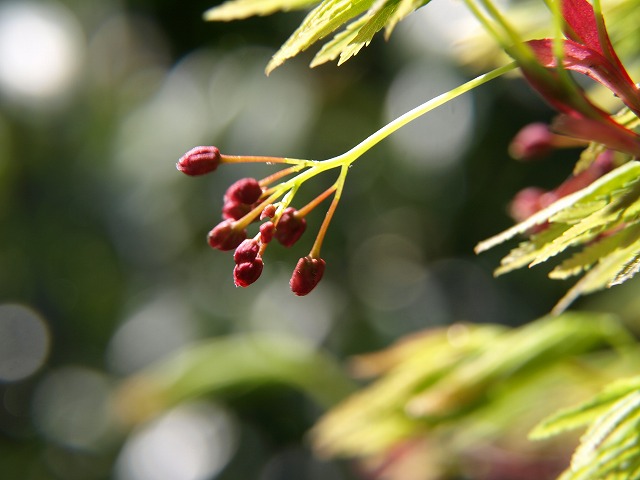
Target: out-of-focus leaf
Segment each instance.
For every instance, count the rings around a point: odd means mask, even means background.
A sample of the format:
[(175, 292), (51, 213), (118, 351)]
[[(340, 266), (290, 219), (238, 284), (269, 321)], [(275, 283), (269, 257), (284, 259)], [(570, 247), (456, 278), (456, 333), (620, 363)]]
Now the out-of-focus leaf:
[(118, 413), (126, 424), (135, 424), (145, 420), (172, 406), (191, 398), (209, 394), (218, 394), (231, 390), (271, 383), (283, 384), (299, 389), (324, 407), (329, 407), (353, 391), (355, 387), (332, 358), (297, 339), (280, 335), (249, 334), (212, 339), (189, 346), (125, 380), (118, 389), (115, 398)]
[(205, 20), (212, 21), (228, 21), (242, 19), (257, 15), (264, 16), (272, 14), (278, 11), (287, 11), (301, 9), (317, 3), (317, 0), (230, 0), (218, 6), (211, 8), (204, 13)]
[[(385, 373), (379, 380), (346, 400), (326, 415), (314, 429), (312, 436), (316, 448), (322, 455), (339, 455), (356, 456), (374, 454), (414, 434), (420, 423), (406, 414), (405, 407), (408, 400), (417, 393), (436, 383), (465, 359), (473, 356), (485, 345), (492, 342), (504, 329), (498, 326), (457, 325), (452, 329), (438, 329), (391, 347), (383, 352), (376, 353), (371, 362), (384, 367), (379, 371)], [(356, 365), (370, 363), (367, 355), (357, 360)]]
[[(467, 421), (507, 397), (512, 388), (522, 389), (530, 382), (537, 382), (555, 366), (573, 362), (580, 356), (608, 345), (620, 346), (633, 344), (633, 339), (614, 317), (607, 315), (568, 313), (561, 316), (544, 318), (521, 328), (510, 330), (491, 325), (475, 326), (456, 326), (459, 330), (455, 338), (446, 334), (449, 330), (441, 330), (399, 345), (375, 355), (367, 365), (366, 356), (358, 361), (365, 371), (374, 371), (382, 377), (332, 410), (317, 424), (313, 432), (315, 448), (324, 455), (371, 455), (417, 435)], [(542, 399), (549, 394), (538, 392)], [(376, 441), (370, 441), (372, 434)]]

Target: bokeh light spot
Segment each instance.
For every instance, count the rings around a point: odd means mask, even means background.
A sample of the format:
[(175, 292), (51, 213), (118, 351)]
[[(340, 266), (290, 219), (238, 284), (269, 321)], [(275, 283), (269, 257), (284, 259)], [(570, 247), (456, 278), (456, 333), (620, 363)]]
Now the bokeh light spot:
[[(390, 139), (395, 150), (401, 154), (397, 157), (416, 170), (433, 169), (445, 169), (454, 165), (462, 158), (471, 139), (475, 123), (473, 99), (471, 92), (453, 100), (397, 131)], [(435, 61), (425, 61), (419, 60), (404, 67), (394, 80), (388, 92), (386, 102), (387, 120), (390, 121), (429, 99), (434, 97), (464, 83), (464, 79), (453, 71), (446, 63)]]
[(183, 405), (144, 427), (129, 438), (121, 453), (116, 466), (116, 480), (203, 480), (212, 477), (225, 466), (235, 449), (236, 432), (230, 417), (222, 410), (212, 405), (202, 403)]
[(180, 301), (178, 296), (168, 292), (164, 292), (157, 297), (153, 299), (131, 315), (118, 329), (110, 342), (107, 353), (107, 361), (112, 370), (120, 374), (130, 374), (162, 358), (195, 339), (195, 332), (186, 308)]
[(17, 381), (30, 376), (43, 365), (48, 355), (50, 346), (50, 337), (48, 328), (45, 322), (37, 313), (26, 307), (15, 304), (0, 305), (0, 381), (8, 382)]
[(330, 331), (339, 312), (343, 306), (344, 300), (338, 292), (328, 287), (327, 283), (321, 283), (311, 295), (301, 298), (292, 296), (289, 289), (280, 288), (290, 280), (285, 275), (281, 275), (271, 281), (260, 294), (252, 305), (251, 313), (249, 317), (252, 328), (258, 331), (264, 331), (303, 339), (311, 345), (320, 346)]
[(65, 446), (88, 449), (97, 446), (108, 432), (111, 419), (109, 413), (109, 404), (110, 386), (105, 376), (92, 370), (81, 367), (69, 366), (54, 371), (44, 378), (36, 390), (33, 404), (35, 424), (42, 434), (54, 442)]
[(66, 91), (71, 85), (78, 72), (84, 46), (81, 30), (75, 17), (63, 7), (55, 3), (11, 2), (0, 7), (0, 90), (8, 95), (28, 100), (40, 100), (50, 98)]

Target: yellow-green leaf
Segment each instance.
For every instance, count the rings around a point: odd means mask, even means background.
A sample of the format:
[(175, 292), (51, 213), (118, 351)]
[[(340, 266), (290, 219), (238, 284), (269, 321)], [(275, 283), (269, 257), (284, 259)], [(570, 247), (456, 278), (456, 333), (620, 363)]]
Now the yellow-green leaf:
[(332, 32), (348, 21), (364, 12), (372, 6), (374, 0), (325, 0), (309, 13), (302, 23), (273, 57), (266, 67), (267, 74), (279, 66), (288, 59), (305, 50), (314, 43)]
[(290, 11), (305, 8), (316, 3), (318, 0), (230, 0), (218, 6), (208, 9), (204, 14), (204, 19), (210, 21), (228, 21), (247, 18), (255, 15), (264, 16), (272, 14), (278, 11)]
[(640, 376), (619, 380), (603, 388), (602, 392), (587, 401), (580, 404), (560, 411), (545, 419), (534, 428), (530, 434), (530, 439), (544, 439), (558, 434), (562, 432), (582, 427), (591, 423), (606, 412), (618, 401), (630, 393), (635, 391), (640, 390)]
[(575, 205), (583, 199), (589, 199), (594, 196), (612, 194), (616, 189), (623, 188), (636, 180), (640, 175), (640, 162), (629, 162), (601, 177), (585, 188), (558, 200), (548, 207), (536, 213), (527, 219), (501, 233), (481, 242), (476, 246), (475, 252), (480, 253), (496, 246), (518, 235), (526, 232), (549, 221), (555, 215), (562, 211)]
[(396, 25), (407, 16), (414, 11), (430, 2), (432, 0), (400, 0), (399, 4), (391, 16), (386, 23), (385, 28), (385, 38), (389, 38)]
[(522, 243), (503, 258), (495, 273), (499, 275), (526, 266), (533, 267), (565, 252), (579, 248), (584, 248), (563, 262), (550, 273), (550, 278), (561, 279), (586, 272), (558, 303), (552, 311), (556, 314), (562, 312), (579, 296), (619, 284), (633, 277), (640, 269), (640, 168), (640, 163), (631, 161), (604, 175), (585, 188), (561, 199), (517, 225), (479, 244), (475, 251), (480, 252), (542, 225), (542, 231), (531, 236), (529, 240)]
[(132, 425), (143, 421), (181, 402), (207, 394), (220, 394), (227, 391), (268, 383), (279, 383), (299, 389), (327, 408), (354, 390), (354, 385), (345, 375), (333, 358), (294, 337), (256, 333), (215, 338), (188, 346), (126, 379), (117, 390), (114, 403), (123, 423)]

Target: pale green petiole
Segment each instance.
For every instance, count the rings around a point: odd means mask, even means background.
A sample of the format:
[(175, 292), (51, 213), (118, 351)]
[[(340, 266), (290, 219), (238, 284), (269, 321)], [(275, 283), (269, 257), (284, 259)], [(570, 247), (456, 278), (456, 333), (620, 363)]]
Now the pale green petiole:
[(343, 154), (323, 162), (321, 162), (331, 168), (334, 166), (348, 164), (352, 163), (367, 151), (384, 139), (402, 127), (423, 115), (448, 102), (459, 96), (472, 90), (517, 68), (516, 62), (512, 62), (477, 77), (447, 92), (437, 96), (418, 106), (389, 123), (348, 151)]

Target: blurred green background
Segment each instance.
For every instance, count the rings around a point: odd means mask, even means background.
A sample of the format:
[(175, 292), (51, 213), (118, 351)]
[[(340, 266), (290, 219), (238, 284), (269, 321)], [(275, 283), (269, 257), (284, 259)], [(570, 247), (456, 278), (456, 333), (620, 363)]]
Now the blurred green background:
[[(307, 253), (324, 212), (312, 213), (307, 232), (294, 248), (269, 247), (262, 278), (247, 290), (233, 287), (231, 255), (210, 250), (204, 237), (219, 220), (223, 190), (239, 177), (268, 175), (269, 166), (223, 166), (213, 175), (189, 179), (175, 170), (175, 160), (194, 145), (217, 145), (224, 153), (269, 155), (321, 159), (338, 155), (399, 114), (475, 75), (450, 56), (450, 42), (460, 36), (459, 12), (429, 11), (409, 17), (387, 43), (380, 37), (348, 64), (307, 69), (311, 56), (304, 53), (267, 77), (262, 72), (269, 58), (300, 22), (304, 13), (290, 13), (226, 24), (204, 23), (200, 15), (213, 4), (206, 1), (149, 0), (37, 1), (3, 1), (0, 11), (0, 475), (7, 480), (75, 479), (170, 480), (241, 479), (358, 479), (351, 464), (318, 460), (311, 452), (304, 435), (326, 407), (284, 381), (249, 379), (164, 412), (150, 423), (127, 429), (114, 411), (112, 394), (122, 379), (186, 346), (208, 339), (258, 332), (287, 336), (342, 363), (349, 355), (381, 349), (405, 334), (458, 321), (520, 325), (548, 312), (568, 285), (546, 280), (544, 268), (495, 279), (491, 275), (504, 249), (474, 257), (473, 245), (511, 224), (505, 208), (516, 191), (531, 184), (552, 188), (572, 170), (574, 155), (557, 155), (538, 164), (518, 164), (507, 156), (508, 141), (527, 121), (548, 119), (551, 114), (519, 81), (498, 80), (441, 108), (383, 142), (354, 165), (322, 252), (328, 267), (321, 285), (309, 297), (295, 298), (287, 283), (297, 259)], [(206, 367), (233, 376), (240, 367), (230, 355)], [(622, 309), (636, 287), (624, 286), (615, 303)], [(322, 179), (301, 195), (311, 196), (325, 186)]]

